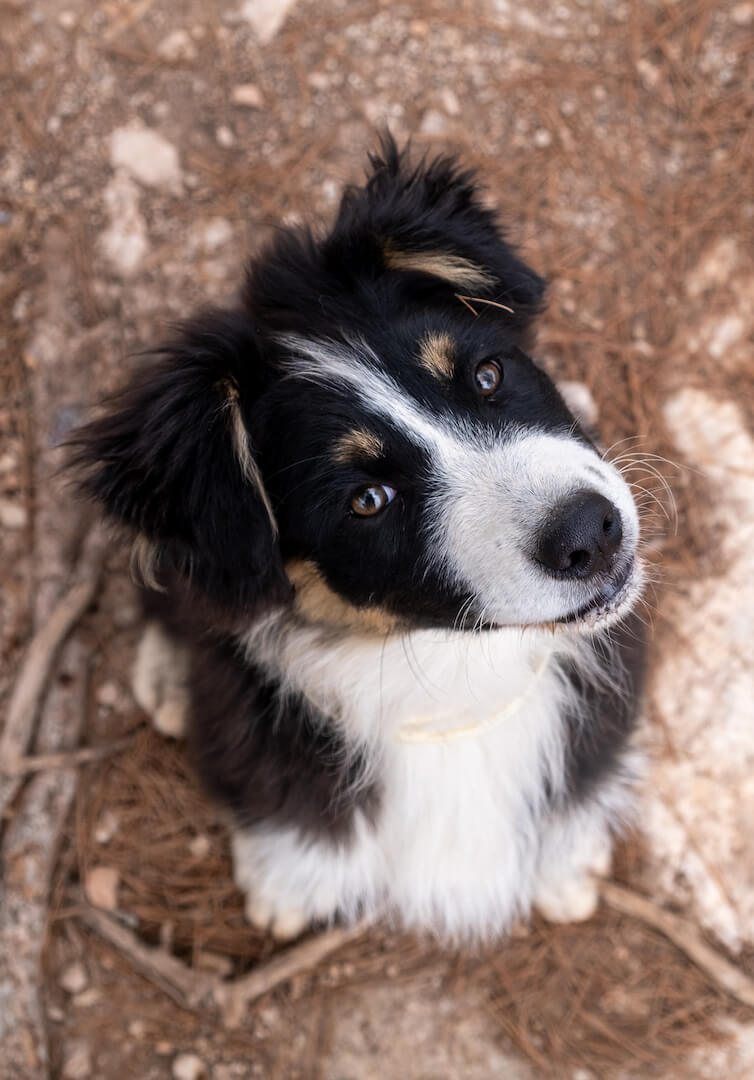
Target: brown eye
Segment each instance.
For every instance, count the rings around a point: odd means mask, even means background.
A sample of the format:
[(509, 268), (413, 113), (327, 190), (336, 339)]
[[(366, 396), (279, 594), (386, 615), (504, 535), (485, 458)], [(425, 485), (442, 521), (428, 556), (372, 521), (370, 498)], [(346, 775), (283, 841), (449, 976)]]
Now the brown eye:
[(479, 394), (483, 396), (489, 396), (494, 393), (502, 382), (503, 375), (501, 367), (497, 362), (490, 360), (485, 360), (476, 367), (474, 374), (474, 379), (476, 388)]
[(394, 489), (386, 485), (373, 485), (357, 491), (351, 498), (351, 508), (354, 513), (360, 516), (373, 516), (381, 512), (393, 499), (396, 493)]

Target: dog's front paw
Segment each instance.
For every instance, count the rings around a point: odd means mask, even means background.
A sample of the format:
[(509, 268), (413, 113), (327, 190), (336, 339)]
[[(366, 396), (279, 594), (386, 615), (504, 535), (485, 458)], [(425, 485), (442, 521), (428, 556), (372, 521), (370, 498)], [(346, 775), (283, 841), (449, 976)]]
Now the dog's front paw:
[(245, 910), (246, 918), (250, 925), (260, 931), (269, 933), (279, 941), (289, 941), (299, 936), (306, 928), (309, 923), (307, 916), (303, 909), (294, 907), (284, 908), (279, 908), (251, 894), (246, 897)]
[(539, 913), (549, 922), (558, 923), (580, 922), (588, 920), (595, 913), (599, 899), (599, 883), (596, 877), (588, 875), (570, 880), (557, 887), (542, 887), (536, 894), (534, 904)]

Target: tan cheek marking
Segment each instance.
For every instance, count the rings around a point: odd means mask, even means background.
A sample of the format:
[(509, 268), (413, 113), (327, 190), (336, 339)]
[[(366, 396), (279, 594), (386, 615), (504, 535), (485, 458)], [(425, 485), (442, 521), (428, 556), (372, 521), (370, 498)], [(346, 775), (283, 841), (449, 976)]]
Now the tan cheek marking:
[(285, 564), (285, 570), (295, 589), (294, 607), (298, 614), (309, 621), (343, 629), (383, 635), (396, 631), (400, 624), (396, 617), (380, 608), (358, 608), (342, 598), (329, 587), (314, 564), (304, 560), (293, 560)]
[(341, 437), (338, 441), (335, 448), (335, 459), (342, 463), (349, 463), (356, 459), (368, 457), (373, 458), (379, 458), (384, 452), (384, 448), (380, 439), (372, 433), (364, 429), (354, 429)]
[(439, 250), (417, 251), (408, 251), (397, 249), (389, 239), (384, 245), (383, 250), (386, 267), (393, 270), (426, 273), (443, 279), (458, 287), (466, 288), (471, 287), (476, 288), (489, 286), (495, 283), (495, 277), (480, 266), (461, 256)]
[(420, 342), (419, 357), (419, 363), (437, 379), (449, 380), (453, 377), (454, 371), (455, 343), (449, 334), (444, 333), (429, 334)]

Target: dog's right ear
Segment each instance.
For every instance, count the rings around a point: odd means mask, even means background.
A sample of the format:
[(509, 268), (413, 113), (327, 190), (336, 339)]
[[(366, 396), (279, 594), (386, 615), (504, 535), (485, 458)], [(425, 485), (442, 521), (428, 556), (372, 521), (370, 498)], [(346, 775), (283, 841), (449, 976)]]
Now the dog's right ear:
[(135, 550), (150, 557), (138, 559), (147, 584), (159, 584), (162, 576), (176, 571), (193, 582), (213, 603), (233, 614), (249, 613), (264, 604), (285, 602), (292, 592), (279, 553), (275, 518), (254, 453), (248, 422), (265, 383), (261, 344), (243, 312), (211, 310), (182, 325), (173, 339), (154, 352), (159, 357), (133, 376), (128, 386), (107, 404), (103, 415), (72, 435), (73, 465), (79, 472), (82, 492), (100, 503), (110, 517), (136, 532)]

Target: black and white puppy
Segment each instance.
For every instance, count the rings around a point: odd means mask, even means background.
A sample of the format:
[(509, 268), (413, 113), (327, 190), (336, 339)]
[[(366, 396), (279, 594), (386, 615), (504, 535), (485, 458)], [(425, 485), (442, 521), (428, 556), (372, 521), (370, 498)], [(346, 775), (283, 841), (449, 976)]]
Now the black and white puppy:
[(388, 911), (406, 925), (455, 939), (479, 939), (503, 932), (534, 905), (553, 920), (585, 919), (597, 903), (596, 875), (609, 868), (612, 834), (630, 812), (641, 644), (632, 611), (642, 585), (637, 511), (628, 486), (597, 449), (546, 374), (527, 355), (532, 321), (541, 306), (544, 282), (515, 255), (467, 174), (446, 158), (414, 165), (386, 139), (363, 188), (347, 190), (329, 234), (284, 230), (251, 264), (238, 306), (199, 314), (77, 438), (85, 490), (134, 533), (151, 615), (134, 671), (136, 697), (166, 734), (189, 732), (204, 783), (233, 812), (235, 873), (253, 923), (289, 937), (313, 921)]

